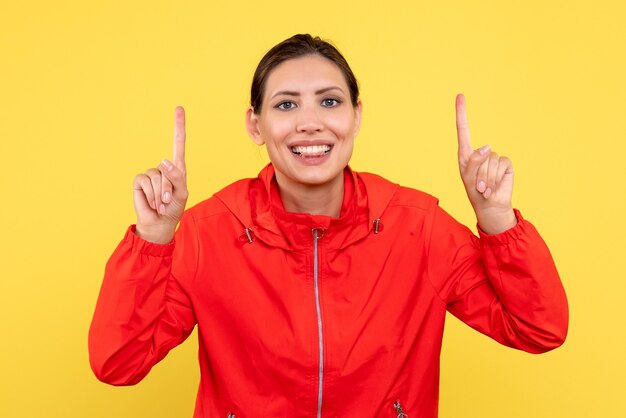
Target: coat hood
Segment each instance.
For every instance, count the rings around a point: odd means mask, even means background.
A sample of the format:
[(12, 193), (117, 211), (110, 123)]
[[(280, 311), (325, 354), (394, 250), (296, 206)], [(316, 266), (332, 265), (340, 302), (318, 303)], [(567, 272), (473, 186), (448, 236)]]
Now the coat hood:
[(378, 233), (384, 221), (384, 212), (399, 186), (373, 174), (355, 172), (348, 166), (344, 171), (344, 197), (339, 218), (303, 213), (293, 213), (285, 211), (279, 194), (272, 163), (262, 169), (257, 178), (241, 180), (214, 194), (242, 224), (242, 238), (251, 242), (257, 239), (268, 245), (292, 251), (310, 248), (313, 229), (323, 229), (326, 242), (332, 242), (332, 247), (339, 250), (365, 237), (370, 233)]

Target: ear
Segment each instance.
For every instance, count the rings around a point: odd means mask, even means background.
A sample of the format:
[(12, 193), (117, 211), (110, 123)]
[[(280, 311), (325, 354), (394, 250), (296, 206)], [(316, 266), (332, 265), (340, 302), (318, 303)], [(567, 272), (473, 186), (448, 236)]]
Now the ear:
[(259, 128), (259, 116), (254, 111), (253, 107), (249, 107), (246, 113), (246, 128), (249, 135), (252, 141), (259, 146), (265, 143), (261, 135)]
[(354, 109), (355, 113), (355, 126), (354, 137), (356, 137), (360, 131), (361, 124), (362, 118), (362, 103), (359, 99), (356, 106)]

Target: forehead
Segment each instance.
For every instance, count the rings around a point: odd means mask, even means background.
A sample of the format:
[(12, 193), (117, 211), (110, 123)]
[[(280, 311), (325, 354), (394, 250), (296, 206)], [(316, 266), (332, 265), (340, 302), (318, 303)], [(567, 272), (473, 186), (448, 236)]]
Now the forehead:
[(274, 68), (267, 78), (265, 93), (269, 98), (274, 93), (281, 90), (298, 91), (305, 91), (309, 89), (318, 89), (333, 86), (338, 86), (347, 94), (348, 87), (342, 72), (336, 64), (329, 60), (319, 55), (309, 55), (289, 60), (283, 62)]

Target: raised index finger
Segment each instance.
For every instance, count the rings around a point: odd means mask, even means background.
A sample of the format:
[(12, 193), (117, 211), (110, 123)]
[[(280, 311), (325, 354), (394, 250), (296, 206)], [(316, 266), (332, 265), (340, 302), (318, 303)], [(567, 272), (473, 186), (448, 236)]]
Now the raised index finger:
[(458, 142), (458, 152), (459, 160), (466, 160), (473, 151), (470, 140), (469, 125), (466, 110), (465, 98), (463, 94), (458, 94), (456, 97), (456, 122)]
[(185, 143), (186, 139), (185, 122), (185, 112), (183, 106), (178, 106), (175, 110), (174, 142), (173, 145), (173, 164), (184, 172), (186, 172), (185, 161)]

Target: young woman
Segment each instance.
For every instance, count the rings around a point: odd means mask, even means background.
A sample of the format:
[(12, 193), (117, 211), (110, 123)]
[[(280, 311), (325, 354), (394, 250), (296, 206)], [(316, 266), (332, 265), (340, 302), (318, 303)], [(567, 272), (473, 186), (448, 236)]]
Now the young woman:
[(254, 143), (266, 146), (271, 162), (256, 178), (238, 181), (186, 212), (184, 109), (176, 109), (173, 159), (136, 177), (133, 185), (137, 224), (131, 227), (109, 260), (89, 335), (90, 363), (99, 380), (116, 385), (136, 384), (198, 325), (201, 378), (194, 417), (437, 417), (440, 352), (446, 311), (483, 333), (504, 344), (536, 354), (562, 345), (567, 331), (568, 315), (566, 298), (550, 253), (535, 228), (511, 207), (513, 176), (511, 162), (486, 147), (471, 149), (463, 95), (457, 97), (458, 158), (461, 177), (478, 221), (479, 238), (444, 212), (429, 194), (396, 185), (376, 175), (353, 172), (348, 165), (362, 118), (356, 79), (344, 58), (332, 45), (308, 35), (296, 35), (273, 47), (260, 62), (252, 82), (251, 106), (247, 112), (247, 129)]

